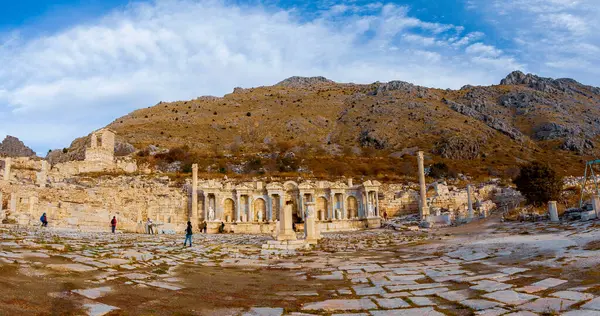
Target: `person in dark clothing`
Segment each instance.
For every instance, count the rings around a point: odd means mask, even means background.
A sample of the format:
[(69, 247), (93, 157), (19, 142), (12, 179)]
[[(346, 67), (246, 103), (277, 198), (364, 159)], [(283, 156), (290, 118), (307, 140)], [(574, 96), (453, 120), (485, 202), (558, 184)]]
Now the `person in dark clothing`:
[(113, 216), (113, 220), (112, 218), (111, 223), (112, 233), (114, 234), (116, 230), (117, 220), (116, 221), (116, 216)]
[(218, 232), (220, 233), (224, 233), (224, 231), (225, 223), (224, 225), (223, 221), (219, 227)]
[(201, 225), (201, 231), (204, 233), (208, 232), (207, 231), (207, 222), (205, 221), (203, 221)]
[(48, 223), (46, 213), (43, 213), (43, 214), (40, 219), (41, 223), (42, 223), (42, 227), (47, 227)]
[(186, 231), (186, 237), (184, 243), (184, 247), (189, 239), (190, 247), (192, 247), (192, 235), (193, 233), (192, 229), (192, 225), (190, 221), (188, 221)]
[(388, 218), (387, 213), (385, 210), (383, 213), (383, 217), (386, 222), (387, 220), (387, 216)]

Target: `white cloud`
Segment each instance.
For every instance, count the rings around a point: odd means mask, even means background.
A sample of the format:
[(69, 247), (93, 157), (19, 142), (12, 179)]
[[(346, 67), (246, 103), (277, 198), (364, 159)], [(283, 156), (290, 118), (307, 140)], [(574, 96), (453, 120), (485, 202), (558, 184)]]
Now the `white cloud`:
[(571, 77), (586, 84), (600, 85), (598, 78), (600, 59), (598, 52), (600, 44), (600, 18), (600, 6), (598, 0), (469, 0), (469, 5), (471, 9), (479, 11), (501, 37), (513, 45), (512, 49), (513, 57), (526, 62), (529, 70), (551, 77)]
[(165, 0), (150, 4), (136, 4), (98, 19), (51, 34), (32, 38), (10, 37), (10, 44), (0, 46), (0, 64), (9, 66), (0, 67), (0, 116), (4, 122), (2, 131), (19, 137), (42, 154), (49, 148), (64, 147), (74, 138), (86, 134), (135, 109), (166, 101), (191, 99), (201, 95), (221, 95), (229, 92), (236, 86), (249, 87), (272, 84), (292, 75), (309, 76), (322, 75), (337, 81), (364, 83), (399, 79), (423, 85), (444, 88), (457, 88), (465, 84), (489, 84), (498, 82), (507, 73), (522, 65), (496, 47), (480, 43), (469, 46), (471, 54), (465, 53), (464, 46), (486, 39), (481, 31), (462, 35), (464, 27), (420, 20), (411, 16), (409, 8), (388, 4), (335, 6), (308, 20), (301, 18), (297, 11), (257, 6), (243, 8), (217, 1)]

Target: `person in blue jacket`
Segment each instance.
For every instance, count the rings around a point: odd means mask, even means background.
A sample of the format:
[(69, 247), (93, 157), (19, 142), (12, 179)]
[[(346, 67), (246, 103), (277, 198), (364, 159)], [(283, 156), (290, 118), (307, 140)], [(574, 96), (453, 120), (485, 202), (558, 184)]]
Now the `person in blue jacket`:
[(41, 224), (42, 222), (42, 227), (47, 227), (48, 223), (46, 213), (42, 213), (44, 214), (40, 217)]
[(190, 248), (191, 246), (192, 248), (192, 236), (193, 232), (192, 229), (192, 225), (190, 221), (188, 221), (186, 231), (186, 237), (184, 243), (184, 248), (186, 244), (189, 239)]

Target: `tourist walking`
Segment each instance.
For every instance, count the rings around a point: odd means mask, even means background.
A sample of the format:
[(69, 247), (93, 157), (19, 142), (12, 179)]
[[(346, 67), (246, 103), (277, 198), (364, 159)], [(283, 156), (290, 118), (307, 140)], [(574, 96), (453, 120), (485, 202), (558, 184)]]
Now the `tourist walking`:
[(207, 231), (207, 222), (205, 221), (203, 221), (202, 227), (203, 233), (205, 233), (206, 235)]
[(384, 221), (387, 221), (387, 212), (385, 211), (384, 210), (383, 215)]
[(147, 226), (147, 230), (148, 234), (154, 234), (153, 228), (152, 225), (152, 221), (149, 217), (146, 224)]
[(116, 230), (117, 220), (116, 221), (116, 216), (113, 216), (113, 220), (112, 218), (111, 223), (112, 233), (114, 234)]
[(190, 248), (191, 246), (192, 248), (192, 236), (193, 232), (192, 229), (192, 225), (190, 221), (188, 221), (186, 231), (186, 236), (184, 242), (184, 248), (186, 244), (189, 239)]
[(43, 227), (47, 227), (48, 223), (46, 213), (42, 213), (44, 214), (40, 217), (41, 224), (42, 222), (41, 226)]
[(218, 229), (219, 234), (220, 233), (224, 233), (224, 229), (225, 225), (222, 221)]

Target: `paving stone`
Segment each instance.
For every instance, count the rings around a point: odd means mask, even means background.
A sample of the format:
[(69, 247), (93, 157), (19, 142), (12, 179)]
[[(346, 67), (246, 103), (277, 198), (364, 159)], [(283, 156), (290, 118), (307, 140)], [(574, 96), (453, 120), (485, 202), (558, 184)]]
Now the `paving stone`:
[(510, 267), (508, 268), (500, 269), (499, 271), (502, 273), (510, 275), (515, 274), (521, 273), (527, 271), (531, 270), (527, 268)]
[(582, 301), (590, 300), (594, 298), (594, 295), (588, 293), (584, 293), (573, 291), (561, 291), (550, 294), (550, 296), (551, 296), (560, 298), (579, 302)]
[(100, 287), (98, 288), (85, 289), (77, 290), (73, 290), (72, 292), (76, 293), (85, 297), (92, 299), (96, 299), (105, 295), (111, 292), (113, 288), (109, 287)]
[(493, 292), (501, 290), (504, 290), (512, 287), (512, 285), (494, 281), (486, 280), (482, 280), (480, 281), (476, 281), (477, 285), (473, 286), (471, 286), (471, 289), (484, 291), (487, 292)]
[(435, 294), (449, 291), (450, 290), (446, 287), (441, 287), (437, 288), (434, 288), (422, 290), (414, 291), (410, 292), (414, 295), (419, 296), (433, 295)]
[(482, 297), (498, 301), (506, 304), (513, 305), (519, 305), (527, 302), (534, 299), (539, 298), (538, 296), (527, 294), (521, 293), (511, 290), (506, 290), (502, 291), (499, 291), (486, 294), (482, 296)]
[(494, 308), (488, 309), (475, 312), (475, 315), (494, 316), (503, 315), (509, 312), (509, 310), (500, 307), (496, 307)]
[(402, 308), (409, 307), (411, 306), (407, 302), (400, 298), (382, 298), (384, 299), (378, 298), (374, 298), (377, 303), (381, 308), (389, 309)]
[(393, 292), (404, 291), (420, 290), (438, 287), (442, 287), (446, 285), (442, 283), (425, 283), (427, 284), (407, 285), (387, 286), (385, 287), (389, 290)]
[(532, 286), (536, 286), (548, 288), (555, 287), (562, 284), (566, 283), (569, 281), (553, 278), (549, 278), (544, 280), (531, 284)]
[(540, 313), (544, 313), (548, 312), (550, 313), (555, 312), (559, 312), (567, 310), (572, 305), (577, 302), (568, 300), (556, 298), (541, 298), (519, 306), (520, 309), (532, 311)]
[(502, 306), (503, 304), (491, 301), (479, 299), (467, 299), (469, 300), (460, 301), (459, 303), (472, 309), (478, 311), (492, 308)]
[(96, 268), (81, 264), (75, 263), (71, 264), (50, 264), (46, 266), (47, 268), (59, 271), (68, 272), (85, 272), (94, 271), (97, 269)]
[(356, 295), (360, 296), (373, 295), (379, 295), (387, 293), (382, 287), (376, 287), (378, 286), (370, 287), (354, 286), (353, 289), (356, 294)]
[(412, 308), (393, 310), (383, 310), (371, 311), (371, 315), (376, 316), (434, 316), (445, 316), (444, 314), (439, 312), (435, 310), (431, 307), (427, 307), (425, 308)]
[(407, 298), (414, 304), (418, 306), (433, 306), (437, 305), (437, 304), (427, 297), (421, 297), (416, 296)]
[(91, 302), (83, 305), (83, 306), (87, 311), (87, 315), (92, 316), (102, 316), (107, 314), (111, 312), (112, 311), (120, 309), (117, 307), (95, 302)]
[(590, 310), (582, 310), (584, 309), (580, 310), (571, 311), (563, 313), (562, 312), (562, 316), (600, 316), (600, 311)]
[(528, 311), (517, 311), (519, 312), (515, 312), (503, 315), (504, 316), (539, 316), (537, 315), (539, 314)]
[(396, 292), (392, 293), (387, 293), (380, 295), (385, 298), (389, 298), (406, 297), (411, 296), (413, 295), (409, 292)]
[(600, 312), (600, 297), (598, 297), (585, 304), (580, 308), (584, 309), (595, 310), (599, 310)]
[(162, 282), (154, 281), (155, 282), (151, 282), (145, 283), (148, 285), (165, 289), (176, 291), (182, 289), (182, 287), (180, 287), (170, 284)]
[(243, 315), (246, 316), (281, 316), (284, 312), (283, 308), (258, 307), (254, 307), (249, 310), (249, 311), (244, 313)]
[(312, 303), (305, 304), (302, 308), (304, 310), (323, 310), (327, 311), (338, 310), (364, 310), (375, 309), (378, 307), (370, 299), (365, 298), (361, 299), (332, 299), (324, 301)]
[(328, 275), (317, 275), (313, 277), (320, 280), (343, 280), (344, 278), (344, 276), (342, 272), (340, 271), (334, 271), (334, 272)]
[(444, 299), (449, 301), (458, 302), (466, 300), (474, 296), (473, 292), (465, 289), (465, 290), (450, 291), (446, 292), (438, 293), (436, 295)]

